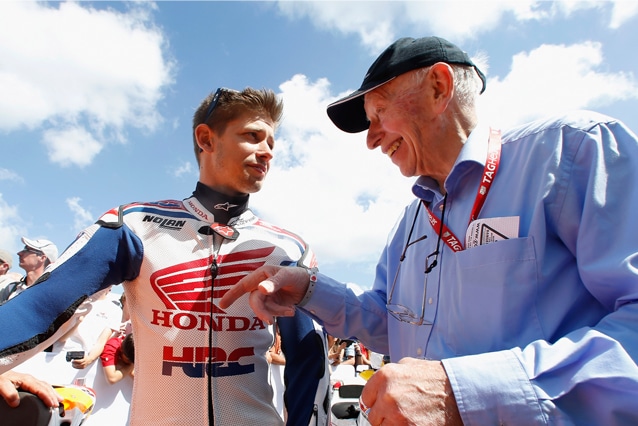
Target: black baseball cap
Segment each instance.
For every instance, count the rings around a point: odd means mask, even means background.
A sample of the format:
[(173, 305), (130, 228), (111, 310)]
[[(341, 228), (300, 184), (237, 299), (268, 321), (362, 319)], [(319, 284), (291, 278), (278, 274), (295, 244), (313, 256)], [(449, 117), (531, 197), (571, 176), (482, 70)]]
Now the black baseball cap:
[(416, 39), (407, 37), (397, 40), (380, 55), (370, 67), (359, 89), (347, 96), (331, 104), (327, 108), (328, 116), (339, 129), (349, 133), (357, 133), (370, 128), (364, 109), (364, 94), (411, 70), (429, 66), (439, 62), (464, 65), (473, 67), (483, 82), (482, 94), (486, 87), (486, 77), (471, 60), (468, 54), (452, 43), (442, 38), (432, 36)]

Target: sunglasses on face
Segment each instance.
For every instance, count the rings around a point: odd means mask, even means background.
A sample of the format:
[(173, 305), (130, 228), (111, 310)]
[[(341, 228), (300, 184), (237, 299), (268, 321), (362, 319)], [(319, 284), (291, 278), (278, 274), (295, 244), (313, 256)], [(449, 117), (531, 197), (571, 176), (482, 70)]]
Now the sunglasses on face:
[(31, 253), (35, 254), (39, 256), (43, 256), (44, 254), (43, 252), (38, 250), (26, 247), (24, 249), (19, 252), (18, 253), (19, 256), (22, 253)]

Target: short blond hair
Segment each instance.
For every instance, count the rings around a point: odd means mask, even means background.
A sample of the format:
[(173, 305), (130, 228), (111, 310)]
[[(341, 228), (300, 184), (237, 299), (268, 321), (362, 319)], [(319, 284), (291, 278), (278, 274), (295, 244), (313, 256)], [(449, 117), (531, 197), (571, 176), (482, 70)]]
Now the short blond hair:
[(205, 98), (195, 112), (193, 118), (193, 137), (194, 151), (198, 164), (201, 151), (196, 138), (195, 129), (201, 124), (206, 124), (218, 134), (223, 134), (228, 123), (248, 111), (264, 114), (268, 115), (274, 123), (276, 129), (279, 124), (283, 115), (283, 102), (271, 89), (260, 89), (246, 88), (242, 91), (220, 88), (219, 91), (219, 97), (213, 107), (213, 111), (209, 111), (212, 102), (216, 92), (213, 92)]

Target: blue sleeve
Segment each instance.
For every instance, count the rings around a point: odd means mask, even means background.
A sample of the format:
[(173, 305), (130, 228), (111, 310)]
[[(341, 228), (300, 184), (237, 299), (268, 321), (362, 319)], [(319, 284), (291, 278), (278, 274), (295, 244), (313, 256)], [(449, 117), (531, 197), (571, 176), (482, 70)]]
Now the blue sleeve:
[(9, 361), (0, 364), (12, 364), (18, 357), (14, 355), (38, 348), (43, 348), (54, 341), (52, 338), (60, 328), (72, 318), (76, 310), (84, 300), (99, 291), (127, 280), (133, 279), (138, 275), (143, 255), (143, 246), (141, 240), (125, 225), (110, 228), (94, 225), (83, 232), (65, 251), (59, 260), (48, 268), (43, 276), (35, 284), (4, 304), (0, 306), (0, 361), (10, 356)]
[[(328, 373), (326, 369), (326, 350), (321, 332), (316, 330), (313, 321), (304, 313), (297, 311), (293, 317), (281, 317), (277, 320), (281, 335), (282, 347), (286, 360), (284, 371), (285, 392), (284, 399), (288, 416), (287, 426), (307, 426), (314, 412), (319, 409), (329, 413), (329, 404), (328, 385), (321, 389), (324, 383), (329, 384), (329, 380), (325, 380)], [(326, 395), (322, 402), (323, 406), (315, 408), (315, 397), (319, 394)]]

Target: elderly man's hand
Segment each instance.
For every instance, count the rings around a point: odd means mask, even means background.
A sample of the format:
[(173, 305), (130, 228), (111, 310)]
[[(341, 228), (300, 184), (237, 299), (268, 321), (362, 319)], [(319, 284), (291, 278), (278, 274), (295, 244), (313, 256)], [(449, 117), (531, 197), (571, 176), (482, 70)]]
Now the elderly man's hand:
[(362, 403), (369, 408), (368, 419), (371, 425), (410, 425), (419, 426), (434, 425), (459, 426), (463, 424), (457, 407), (453, 392), (442, 363), (438, 361), (419, 360), (412, 358), (404, 358), (398, 362), (385, 365), (370, 378), (362, 393), (361, 398)]
[(302, 300), (308, 288), (309, 278), (307, 271), (299, 267), (282, 267), (270, 265), (261, 267), (244, 277), (225, 294), (219, 302), (220, 308), (225, 309), (231, 305), (244, 294), (249, 293), (249, 303), (257, 317), (269, 324), (273, 323), (275, 316), (293, 316), (295, 311), (295, 305)]

